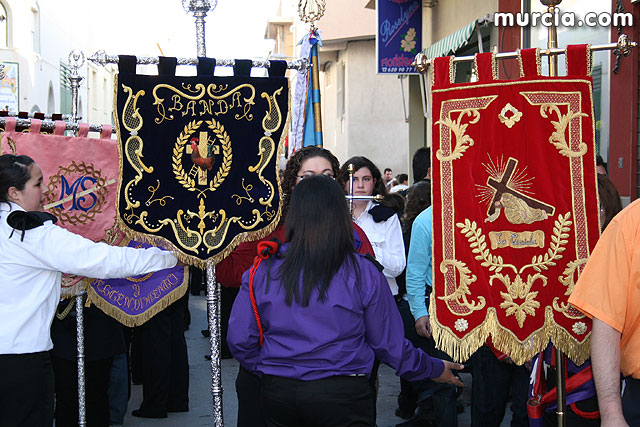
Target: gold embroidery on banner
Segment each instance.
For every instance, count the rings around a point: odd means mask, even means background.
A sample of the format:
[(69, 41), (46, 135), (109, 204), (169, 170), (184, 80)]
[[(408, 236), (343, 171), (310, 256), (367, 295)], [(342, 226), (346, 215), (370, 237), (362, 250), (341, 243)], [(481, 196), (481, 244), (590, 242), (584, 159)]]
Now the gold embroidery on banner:
[(275, 153), (276, 148), (275, 143), (271, 137), (271, 134), (280, 127), (282, 120), (282, 116), (276, 100), (276, 96), (282, 93), (283, 88), (281, 87), (272, 94), (263, 93), (260, 95), (268, 101), (269, 109), (262, 121), (263, 130), (265, 132), (259, 143), (259, 153), (260, 159), (257, 165), (248, 168), (249, 172), (254, 172), (258, 171), (258, 176), (261, 182), (269, 188), (269, 198), (260, 198), (259, 204), (270, 207), (274, 194), (274, 188), (272, 184), (262, 176), (262, 172)]
[(151, 277), (154, 273), (149, 273), (141, 277), (135, 278), (137, 277), (127, 277), (126, 280), (137, 283), (143, 282), (144, 281)]
[(237, 103), (240, 108), (240, 95), (239, 91), (243, 88), (248, 88), (251, 90), (251, 94), (248, 98), (244, 98), (245, 104), (243, 107), (243, 115), (236, 114), (234, 117), (236, 120), (240, 120), (244, 118), (248, 121), (252, 120), (254, 115), (250, 114), (251, 105), (255, 105), (254, 101), (255, 95), (255, 88), (249, 84), (243, 84), (238, 86), (223, 96), (217, 96), (215, 93), (225, 90), (227, 86), (225, 85), (223, 90), (214, 84), (210, 84), (207, 89), (207, 92), (210, 97), (216, 100), (222, 100), (231, 95), (233, 96), (232, 108)]
[(531, 207), (525, 200), (510, 193), (503, 193), (498, 201), (494, 203), (495, 213), (486, 218), (485, 217), (485, 222), (494, 222), (498, 217), (502, 208), (504, 208), (505, 216), (511, 224), (530, 224), (537, 221), (542, 221), (548, 219), (548, 214), (542, 209)]
[[(500, 122), (504, 124), (510, 129), (515, 125), (515, 123), (519, 122), (523, 115), (523, 113), (519, 111), (508, 102), (498, 115)], [(505, 115), (509, 112), (513, 113), (508, 117)]]
[[(504, 284), (508, 292), (499, 292), (504, 301), (500, 304), (500, 308), (504, 309), (506, 316), (514, 315), (520, 328), (522, 328), (527, 315), (535, 316), (536, 309), (540, 307), (540, 303), (534, 299), (538, 296), (538, 291), (531, 291), (532, 286), (537, 279), (541, 280), (543, 288), (547, 283), (547, 278), (543, 275), (539, 273), (527, 276), (527, 281), (525, 284), (518, 273), (512, 283), (510, 277), (497, 273), (489, 277), (489, 284), (493, 287), (493, 281), (497, 279)], [(520, 304), (515, 302), (516, 299), (525, 300)]]
[(487, 247), (485, 237), (482, 233), (482, 229), (478, 227), (475, 221), (471, 222), (469, 219), (465, 219), (463, 223), (457, 223), (456, 225), (468, 240), (472, 253), (476, 254), (475, 259), (481, 261), (481, 266), (489, 268), (489, 271), (494, 271), (498, 273), (504, 268), (510, 268), (517, 273), (517, 270), (515, 266), (511, 264), (505, 264), (502, 257), (492, 255)]
[(532, 194), (528, 189), (533, 178), (529, 178), (524, 170), (517, 170), (518, 160), (510, 157), (505, 165), (502, 159), (495, 162), (490, 158), (490, 164), (482, 164), (489, 175), (485, 185), (476, 185), (479, 189), (478, 197), (484, 202), (488, 204), (487, 217), (484, 222), (493, 222), (498, 218), (503, 208), (508, 221), (513, 224), (529, 224), (546, 219), (555, 212), (555, 207), (534, 198), (526, 193)]
[[(480, 112), (476, 109), (465, 109), (459, 114), (458, 118), (454, 122), (449, 116), (434, 123), (446, 126), (454, 132), (456, 139), (456, 145), (450, 156), (444, 156), (440, 148), (436, 153), (436, 157), (442, 162), (461, 158), (467, 149), (474, 144), (474, 140), (469, 135), (465, 135), (465, 131), (469, 124), (474, 124), (478, 122), (480, 118)], [(467, 115), (472, 117), (468, 123), (462, 124), (462, 119)]]
[[(495, 52), (491, 52), (491, 58), (490, 62), (491, 68), (491, 74), (492, 80), (497, 80), (498, 78), (498, 70), (496, 58), (496, 54)], [(480, 79), (477, 57), (478, 54), (474, 54), (474, 61), (473, 66), (474, 72), (477, 78)]]
[(169, 199), (173, 200), (175, 198), (172, 196), (166, 196), (159, 198), (153, 199), (154, 196), (160, 186), (160, 182), (161, 181), (157, 180), (157, 187), (149, 186), (148, 189), (151, 194), (147, 201), (145, 203), (146, 206), (150, 206), (152, 203), (157, 202), (162, 206), (166, 206), (166, 202), (165, 199)]
[(553, 233), (550, 246), (546, 254), (533, 257), (531, 263), (526, 265), (520, 269), (520, 272), (531, 266), (535, 271), (540, 272), (548, 269), (548, 266), (554, 266), (557, 264), (554, 262), (562, 258), (561, 252), (565, 251), (567, 247), (563, 247), (569, 242), (566, 240), (569, 236), (570, 226), (573, 222), (569, 220), (570, 214), (568, 211), (565, 215), (559, 214), (554, 224)]
[[(558, 121), (550, 121), (555, 130), (549, 138), (549, 142), (558, 149), (561, 154), (570, 158), (579, 157), (583, 156), (587, 151), (587, 146), (582, 140), (582, 117), (588, 117), (588, 115), (580, 111), (580, 92), (563, 92), (557, 93), (535, 92), (521, 92), (520, 94), (532, 105), (540, 105), (540, 113), (543, 118), (550, 118), (550, 113), (554, 113), (558, 117)], [(558, 106), (567, 106), (568, 112), (563, 115)], [(565, 133), (569, 127), (570, 142), (566, 142)], [(577, 126), (577, 131), (572, 131), (572, 126)]]
[[(241, 84), (226, 93), (220, 94), (228, 89), (228, 85), (209, 84), (206, 88), (203, 83), (199, 83), (192, 89), (190, 84), (183, 84), (181, 90), (167, 84), (160, 84), (155, 86), (152, 93), (155, 101), (152, 105), (156, 105), (158, 116), (154, 120), (158, 125), (167, 120), (172, 120), (176, 117), (171, 112), (180, 112), (182, 117), (189, 115), (193, 117), (207, 115), (215, 115), (226, 114), (233, 108), (241, 109), (242, 113), (234, 115), (236, 120), (245, 119), (250, 122), (254, 117), (250, 112), (254, 104), (255, 88), (249, 84)], [(170, 107), (165, 106), (165, 98), (161, 98), (157, 93), (162, 89), (166, 89), (172, 92)], [(250, 96), (242, 97), (241, 91), (246, 88), (250, 90)], [(206, 94), (210, 99), (205, 99)]]
[(521, 49), (517, 49), (516, 51), (517, 55), (517, 58), (519, 66), (519, 74), (520, 78), (526, 77), (525, 76), (524, 71), (523, 60), (521, 54)]
[(206, 191), (215, 191), (229, 174), (231, 168), (232, 158), (232, 150), (230, 138), (225, 130), (223, 125), (213, 119), (205, 122), (211, 130), (215, 133), (219, 140), (223, 150), (223, 159), (220, 167), (213, 180), (208, 183), (208, 187), (201, 191), (197, 186), (195, 178), (200, 167), (194, 164), (188, 175), (184, 170), (182, 164), (182, 157), (184, 153), (187, 142), (192, 134), (198, 130), (204, 121), (193, 121), (187, 124), (176, 141), (173, 151), (172, 162), (172, 166), (174, 174), (179, 183), (185, 188), (190, 191), (198, 192), (198, 197), (206, 196)]
[(471, 272), (464, 262), (456, 260), (443, 260), (440, 266), (440, 271), (445, 274), (448, 270), (448, 266), (453, 266), (459, 275), (458, 285), (453, 293), (438, 298), (445, 301), (445, 303), (449, 306), (450, 301), (455, 301), (460, 305), (467, 307), (470, 311), (464, 315), (468, 315), (477, 310), (481, 310), (486, 304), (485, 297), (479, 296), (477, 302), (468, 301), (467, 296), (471, 294), (469, 286), (478, 279), (476, 276), (471, 274)]
[(573, 332), (578, 335), (582, 335), (586, 333), (588, 329), (585, 323), (583, 322), (575, 322), (572, 327)]
[(571, 112), (571, 111), (564, 115), (562, 115), (557, 105), (553, 104), (542, 104), (540, 108), (540, 113), (543, 118), (549, 118), (548, 113), (551, 112), (555, 113), (558, 117), (558, 121), (551, 121), (556, 131), (552, 133), (548, 141), (557, 148), (561, 154), (570, 157), (580, 157), (586, 153), (588, 149), (586, 144), (584, 142), (580, 142), (579, 147), (579, 151), (574, 152), (566, 141), (565, 134), (566, 129), (570, 122), (575, 118), (584, 117), (588, 117), (587, 114), (579, 112)]
[[(442, 147), (436, 152), (436, 157), (443, 162), (461, 158), (465, 151), (474, 144), (473, 138), (465, 134), (468, 124), (474, 124), (478, 122), (480, 118), (480, 114), (479, 110), (487, 108), (497, 97), (497, 95), (487, 96), (486, 97), (462, 99), (449, 101), (450, 106), (445, 113), (444, 108), (441, 117), (434, 125), (440, 124), (441, 128), (440, 133), (442, 138), (446, 138), (449, 143), (444, 151)], [(450, 133), (452, 130), (456, 138), (456, 144), (452, 152), (450, 147), (451, 138)], [(469, 123), (462, 124), (462, 119), (467, 115), (472, 117)], [(455, 112), (459, 112), (458, 118), (454, 121), (450, 115)], [(449, 129), (449, 135), (445, 136), (443, 125)], [(460, 105), (460, 109), (455, 108)]]
[(128, 196), (130, 193), (130, 187), (138, 183), (142, 178), (142, 172), (153, 173), (153, 167), (147, 167), (141, 160), (142, 156), (143, 142), (141, 138), (137, 136), (138, 131), (142, 128), (143, 120), (136, 107), (139, 97), (146, 93), (142, 90), (138, 91), (134, 96), (132, 89), (123, 84), (122, 87), (124, 92), (128, 94), (122, 113), (122, 122), (124, 127), (130, 134), (124, 145), (124, 149), (126, 157), (132, 167), (137, 173), (134, 179), (127, 183), (124, 190), (126, 205), (125, 210), (129, 210), (140, 206), (140, 201), (131, 201)]
[[(166, 110), (170, 111), (182, 111), (182, 115), (184, 117), (187, 113), (189, 107), (186, 107), (185, 112), (181, 110), (184, 106), (180, 100), (180, 96), (193, 101), (197, 100), (203, 97), (206, 91), (204, 84), (200, 83), (195, 85), (196, 91), (191, 90), (191, 85), (183, 86), (183, 87), (196, 95), (189, 95), (167, 84), (160, 84), (155, 86), (152, 92), (154, 99), (154, 103), (151, 105), (157, 105), (157, 112), (160, 117), (155, 118), (154, 120), (156, 124), (160, 124), (165, 120), (173, 120), (174, 118), (173, 114), (167, 115)], [(173, 106), (165, 109), (164, 103), (164, 98), (159, 98), (157, 94), (158, 90), (165, 88), (176, 93), (172, 96)]]
[(7, 137), (6, 140), (9, 147), (12, 153), (12, 154), (16, 155), (17, 153), (16, 144), (14, 139), (10, 137)]
[(242, 196), (235, 194), (232, 195), (237, 205), (241, 205), (243, 200), (247, 200), (248, 202), (253, 203), (254, 199), (251, 197), (249, 192), (253, 189), (253, 185), (251, 184), (245, 186), (245, 180), (246, 179), (242, 178), (242, 186), (246, 193), (247, 197)]
[[(539, 292), (530, 290), (536, 280), (541, 279), (544, 287), (548, 279), (540, 273), (550, 267), (556, 265), (556, 261), (562, 258), (561, 252), (565, 250), (571, 223), (569, 219), (570, 213), (559, 215), (554, 227), (550, 247), (545, 255), (533, 256), (531, 263), (518, 269), (512, 264), (506, 264), (501, 256), (494, 256), (487, 247), (485, 238), (481, 228), (477, 227), (476, 222), (465, 218), (465, 222), (456, 224), (460, 231), (468, 240), (472, 253), (476, 254), (475, 259), (481, 261), (481, 265), (494, 273), (490, 278), (490, 286), (496, 278), (503, 283), (507, 289), (508, 293), (501, 292), (504, 301), (499, 307), (505, 310), (506, 316), (515, 315), (520, 327), (523, 327), (527, 314), (535, 316), (535, 310), (541, 306), (535, 299)], [(530, 266), (537, 272), (534, 276), (529, 275), (525, 284), (522, 280), (521, 275)], [(516, 275), (512, 282), (510, 277), (499, 273), (505, 268), (511, 269)], [(514, 299), (524, 299), (521, 304), (516, 303)]]
[[(82, 191), (75, 192), (69, 197), (63, 197), (70, 194), (66, 191), (71, 190), (63, 181), (65, 174), (71, 174), (78, 173), (82, 177), (89, 177), (95, 181), (93, 188), (97, 190), (91, 192), (94, 202), (90, 209), (86, 211), (83, 209), (75, 209), (71, 211), (65, 210), (63, 205), (58, 204), (49, 208), (49, 211), (59, 219), (61, 224), (71, 225), (86, 224), (94, 220), (96, 214), (101, 214), (103, 206), (106, 202), (108, 192), (107, 185), (107, 178), (102, 176), (100, 170), (96, 170), (92, 164), (78, 163), (72, 161), (67, 167), (59, 166), (57, 173), (49, 178), (47, 189), (43, 196), (43, 205), (50, 205), (58, 199), (62, 202), (73, 200), (80, 207), (81, 203), (86, 201)], [(77, 181), (73, 185), (76, 189), (83, 184)]]
[(518, 232), (510, 231), (504, 230), (506, 231), (495, 232), (493, 231), (489, 232), (489, 238), (491, 242), (491, 249), (510, 247), (515, 249), (533, 247), (544, 248), (545, 237), (544, 232), (541, 230)]
[[(562, 274), (558, 279), (567, 288), (564, 295), (568, 296), (572, 293), (576, 282), (579, 271), (586, 263), (588, 259), (577, 259), (569, 262)], [(559, 297), (555, 297), (553, 301), (553, 309), (562, 313), (567, 317), (573, 319), (581, 319), (585, 317), (582, 313), (574, 309), (569, 303), (561, 302)]]
[(448, 63), (449, 69), (449, 79), (451, 84), (454, 84), (455, 82), (456, 69), (456, 65), (453, 57), (449, 57), (449, 65)]

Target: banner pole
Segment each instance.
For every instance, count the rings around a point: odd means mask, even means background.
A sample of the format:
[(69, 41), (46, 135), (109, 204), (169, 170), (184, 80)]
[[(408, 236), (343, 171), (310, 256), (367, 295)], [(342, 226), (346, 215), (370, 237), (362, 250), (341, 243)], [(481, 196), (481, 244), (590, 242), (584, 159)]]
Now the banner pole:
[[(83, 295), (85, 291), (77, 293), (75, 297), (76, 319), (77, 353), (77, 370), (78, 392), (78, 425), (81, 427), (86, 427), (85, 380), (84, 321), (83, 311), (84, 307)], [(70, 82), (72, 99), (71, 106), (71, 119), (73, 123), (77, 123), (79, 119), (78, 107), (79, 101), (78, 89), (83, 79), (78, 73), (79, 68), (84, 64), (85, 60), (84, 54), (80, 51), (72, 50), (67, 58), (72, 71), (69, 77)]]
[(221, 368), (221, 312), (220, 283), (216, 281), (215, 270), (215, 266), (212, 261), (208, 261), (206, 269), (207, 290), (207, 294), (206, 298), (207, 304), (208, 324), (210, 333), (210, 345), (211, 363), (212, 385), (211, 391), (213, 399), (213, 406), (214, 426), (219, 427), (224, 427), (223, 416), (223, 410)]
[[(565, 364), (565, 359), (564, 355), (557, 347), (555, 352), (556, 358), (556, 378), (557, 400), (557, 409), (556, 411), (558, 427), (566, 427), (566, 401)], [(552, 19), (552, 24), (548, 28), (548, 36), (547, 47), (549, 51), (557, 48), (557, 29)], [(558, 77), (558, 59), (556, 55), (548, 55), (549, 76), (554, 77)], [(541, 3), (548, 7), (547, 12), (553, 16), (556, 11), (556, 6), (560, 4), (562, 0), (541, 0)]]
[(186, 12), (191, 12), (195, 18), (196, 32), (197, 56), (200, 57), (206, 57), (205, 30), (205, 18), (208, 12), (214, 10), (217, 4), (217, 0), (183, 0), (182, 3), (183, 7)]

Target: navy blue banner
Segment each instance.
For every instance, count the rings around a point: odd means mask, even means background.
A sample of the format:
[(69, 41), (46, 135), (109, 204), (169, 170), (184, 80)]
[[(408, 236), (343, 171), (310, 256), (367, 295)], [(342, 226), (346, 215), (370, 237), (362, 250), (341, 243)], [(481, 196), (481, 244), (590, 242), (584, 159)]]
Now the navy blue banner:
[(377, 39), (377, 74), (417, 74), (415, 68), (411, 65), (416, 55), (422, 49), (422, 0), (377, 0)]

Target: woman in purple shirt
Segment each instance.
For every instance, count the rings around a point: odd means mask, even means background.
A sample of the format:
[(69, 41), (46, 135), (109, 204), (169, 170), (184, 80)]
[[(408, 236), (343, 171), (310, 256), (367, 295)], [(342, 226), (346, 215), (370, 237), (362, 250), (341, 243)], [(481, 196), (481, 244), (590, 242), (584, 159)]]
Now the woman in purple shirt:
[[(328, 177), (317, 175), (304, 179), (294, 188), (285, 225), (288, 244), (280, 246), (274, 255), (255, 269), (252, 286), (259, 320), (255, 316), (249, 290), (250, 270), (244, 274), (242, 286), (233, 306), (227, 340), (232, 353), (244, 368), (262, 376), (261, 407), (268, 426), (312, 426), (375, 425), (375, 400), (368, 379), (375, 358), (394, 368), (397, 374), (409, 380), (431, 379), (462, 385), (451, 369), (463, 369), (461, 365), (433, 358), (416, 348), (404, 338), (402, 321), (386, 280), (375, 261), (354, 252), (352, 225), (343, 191), (337, 183)], [(264, 340), (261, 344), (258, 322), (262, 328)]]

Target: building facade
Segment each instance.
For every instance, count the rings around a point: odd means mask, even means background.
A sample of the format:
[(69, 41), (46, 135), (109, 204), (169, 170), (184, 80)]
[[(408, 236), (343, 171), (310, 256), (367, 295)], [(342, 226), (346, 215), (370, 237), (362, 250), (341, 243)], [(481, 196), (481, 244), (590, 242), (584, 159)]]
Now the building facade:
[[(91, 43), (90, 20), (72, 19), (72, 12), (56, 1), (46, 0), (0, 0), (0, 65), (4, 65), (5, 75), (0, 81), (0, 110), (52, 114), (57, 113), (70, 114), (72, 110), (71, 101), (71, 87), (68, 78), (72, 70), (69, 64), (69, 53), (76, 48), (88, 56)], [(114, 67), (104, 67), (96, 66), (85, 61), (78, 73), (84, 77), (79, 89), (78, 114), (84, 122), (99, 123), (112, 123), (113, 83)], [(87, 12), (90, 5), (83, 4)]]

